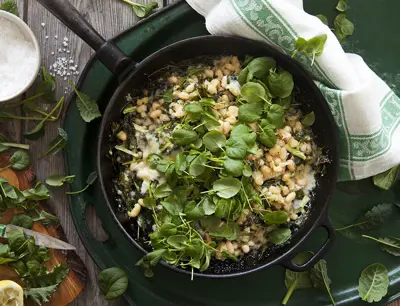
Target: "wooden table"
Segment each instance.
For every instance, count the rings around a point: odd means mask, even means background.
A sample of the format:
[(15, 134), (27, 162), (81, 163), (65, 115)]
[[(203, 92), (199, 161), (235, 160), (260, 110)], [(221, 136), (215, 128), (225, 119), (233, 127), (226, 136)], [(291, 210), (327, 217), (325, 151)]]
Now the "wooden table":
[[(30, 27), (37, 37), (41, 51), (42, 65), (48, 70), (58, 57), (71, 56), (78, 67), (77, 71), (81, 71), (93, 53), (90, 47), (69, 30), (35, 0), (17, 0), (20, 16)], [(83, 292), (71, 305), (82, 306), (98, 306), (109, 305), (102, 296), (97, 284), (97, 275), (99, 270), (85, 249), (79, 238), (69, 211), (65, 189), (52, 190), (52, 198), (50, 205), (59, 218), (62, 226), (70, 243), (77, 247), (78, 254), (85, 264), (88, 270), (88, 281)], [(119, 0), (70, 0), (73, 5), (80, 11), (101, 35), (107, 39), (112, 37), (135, 24), (138, 20), (130, 6)], [(57, 130), (62, 121), (47, 123), (45, 136), (36, 141), (28, 141), (22, 137), (22, 133), (32, 128), (34, 124), (19, 120), (15, 120), (6, 124), (0, 125), (1, 130), (6, 129), (8, 135), (12, 141), (31, 144), (30, 153), (37, 179), (43, 181), (49, 174), (64, 174), (64, 165), (61, 153), (38, 160), (38, 158), (51, 140), (57, 135)], [(106, 236), (102, 229), (101, 224), (92, 209), (87, 218), (89, 227), (97, 239), (104, 240)], [(63, 77), (57, 76), (57, 97), (65, 96), (65, 87), (71, 88)], [(110, 304), (115, 305), (125, 305), (123, 299)], [(79, 76), (68, 76), (73, 81), (77, 83)], [(63, 38), (68, 37), (68, 46), (63, 46)], [(149, 3), (151, 0), (134, 0), (138, 3)], [(163, 0), (153, 0), (159, 2), (159, 7), (163, 7)], [(26, 97), (32, 94), (32, 89), (26, 93)], [(63, 47), (71, 53), (62, 52)], [(165, 5), (175, 0), (165, 1)], [(57, 52), (61, 48), (61, 52)]]
[[(71, 56), (78, 67), (78, 71), (82, 70), (93, 52), (90, 48), (60, 22), (43, 8), (36, 0), (17, 0), (20, 16), (31, 28), (37, 37), (41, 48), (42, 63), (48, 70), (58, 57), (65, 56)], [(62, 226), (70, 243), (76, 246), (78, 254), (88, 268), (89, 279), (83, 292), (72, 304), (78, 306), (96, 306), (109, 305), (104, 299), (97, 285), (97, 275), (99, 271), (82, 244), (76, 231), (69, 210), (65, 190), (59, 189), (52, 192), (53, 196), (50, 202), (53, 210), (59, 217)], [(104, 38), (110, 38), (135, 24), (138, 20), (129, 6), (118, 0), (70, 0), (73, 4), (87, 19)], [(27, 141), (22, 137), (22, 133), (32, 128), (33, 123), (16, 120), (0, 127), (6, 128), (11, 139), (17, 142), (23, 142), (31, 144), (31, 153), (33, 164), (38, 180), (42, 180), (51, 174), (63, 174), (63, 160), (60, 154), (42, 159), (37, 159), (57, 133), (57, 129), (60, 125), (61, 121), (46, 124), (46, 135), (37, 141)], [(92, 209), (88, 214), (87, 220), (90, 228), (95, 237), (100, 240), (104, 240), (106, 236), (102, 229), (101, 224)], [(57, 96), (60, 97), (65, 94), (65, 88), (69, 87), (64, 77), (57, 76)], [(62, 44), (64, 37), (68, 37), (68, 46), (64, 48)], [(110, 304), (114, 305), (125, 305), (121, 299)], [(65, 52), (58, 52), (60, 48), (70, 50), (69, 55)], [(139, 3), (147, 3), (151, 0), (134, 0)], [(67, 77), (75, 82), (78, 80), (78, 76)], [(157, 0), (159, 7), (163, 6), (163, 0)], [(400, 302), (395, 302), (390, 306), (400, 306)], [(174, 2), (174, 0), (167, 0), (165, 4)], [(33, 92), (28, 91), (27, 96)]]

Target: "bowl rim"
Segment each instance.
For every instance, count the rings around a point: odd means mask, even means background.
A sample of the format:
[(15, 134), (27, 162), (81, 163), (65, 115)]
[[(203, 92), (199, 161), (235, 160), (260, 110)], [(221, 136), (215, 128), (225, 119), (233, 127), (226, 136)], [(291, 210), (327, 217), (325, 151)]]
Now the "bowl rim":
[(17, 16), (8, 12), (0, 10), (0, 16), (9, 20), (19, 27), (19, 28), (24, 30), (24, 34), (28, 32), (30, 38), (34, 45), (36, 53), (36, 67), (32, 74), (30, 81), (16, 93), (2, 98), (0, 96), (0, 103), (7, 103), (7, 101), (11, 100), (17, 97), (26, 91), (33, 83), (36, 79), (38, 73), (40, 69), (41, 61), (41, 55), (38, 41), (35, 35), (28, 25), (20, 18)]

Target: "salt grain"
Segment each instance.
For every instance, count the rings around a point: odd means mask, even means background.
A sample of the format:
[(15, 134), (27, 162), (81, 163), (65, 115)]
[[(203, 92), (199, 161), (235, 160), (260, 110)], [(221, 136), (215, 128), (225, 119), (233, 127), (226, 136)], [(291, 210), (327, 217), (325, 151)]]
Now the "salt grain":
[(16, 24), (5, 18), (0, 17), (0, 70), (0, 100), (5, 99), (21, 91), (31, 80), (34, 74), (36, 74), (37, 62), (37, 52), (33, 42), (26, 37)]

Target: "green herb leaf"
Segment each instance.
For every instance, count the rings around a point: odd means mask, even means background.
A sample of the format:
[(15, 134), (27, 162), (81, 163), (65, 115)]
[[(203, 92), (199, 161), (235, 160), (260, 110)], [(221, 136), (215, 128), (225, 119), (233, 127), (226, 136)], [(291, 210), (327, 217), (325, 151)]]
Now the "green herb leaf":
[(198, 176), (204, 173), (205, 169), (205, 166), (207, 159), (204, 154), (200, 154), (195, 158), (194, 158), (189, 167), (189, 174), (193, 176)]
[(248, 125), (244, 124), (238, 124), (240, 125), (236, 125), (232, 130), (230, 136), (232, 138), (239, 138), (243, 139), (245, 143), (249, 146), (253, 146), (256, 140), (257, 135), (250, 129)]
[(68, 140), (68, 136), (66, 132), (61, 128), (58, 128), (58, 136), (50, 142), (48, 150), (41, 156), (39, 157), (42, 158), (50, 154), (54, 155), (64, 148), (65, 148), (66, 145)]
[(389, 203), (383, 203), (385, 204), (380, 204), (376, 206), (375, 206), (356, 222), (357, 223), (359, 228), (363, 230), (370, 230), (374, 228), (378, 227), (384, 223), (386, 219), (392, 215), (393, 209), (393, 205)]
[(239, 107), (238, 118), (241, 122), (243, 122), (250, 123), (255, 122), (261, 118), (262, 111), (262, 107), (261, 104), (257, 103), (253, 103), (251, 104), (244, 104)]
[(272, 104), (269, 109), (267, 115), (267, 121), (271, 124), (278, 128), (280, 128), (284, 126), (284, 119), (285, 113), (283, 107), (277, 104)]
[(26, 151), (19, 150), (15, 152), (14, 152), (10, 159), (10, 164), (11, 164), (13, 169), (18, 170), (23, 170), (27, 168), (30, 164), (30, 159), (28, 153), (24, 152)]
[(345, 14), (342, 13), (337, 16), (334, 21), (334, 30), (336, 35), (341, 42), (348, 36), (352, 35), (354, 32), (354, 25), (351, 21), (347, 19)]
[(274, 244), (282, 244), (291, 238), (291, 230), (288, 228), (278, 228), (274, 230), (270, 232), (269, 231), (268, 237), (267, 237), (270, 242)]
[[(295, 289), (304, 289), (313, 287), (310, 275), (310, 271), (300, 272), (296, 272), (286, 269), (285, 274), (285, 284), (287, 289), (288, 289), (286, 294), (282, 302), (283, 305), (286, 305)], [(304, 252), (298, 254), (294, 257), (293, 262), (298, 265), (302, 265), (308, 261), (314, 254), (310, 252)]]
[(243, 99), (252, 104), (262, 102), (266, 94), (264, 87), (258, 83), (253, 82), (249, 82), (245, 84), (241, 87), (241, 92)]
[(154, 9), (158, 7), (158, 3), (157, 2), (153, 2), (146, 4), (147, 5), (137, 3), (127, 0), (122, 0), (126, 3), (130, 4), (132, 7), (133, 11), (137, 17), (142, 18), (148, 17), (153, 11)]
[(173, 132), (172, 136), (175, 141), (178, 145), (188, 145), (193, 143), (198, 139), (198, 135), (195, 131), (191, 130), (179, 129)]
[(297, 157), (303, 160), (306, 160), (307, 157), (306, 156), (304, 153), (297, 149), (292, 148), (290, 147), (286, 147), (287, 151), (292, 154), (292, 155)]
[(212, 236), (216, 238), (224, 238), (228, 240), (233, 240), (237, 239), (238, 235), (239, 235), (240, 231), (239, 225), (235, 222), (223, 223), (220, 219), (213, 216), (209, 216), (200, 220), (200, 222), (203, 228), (208, 232), (210, 236)]
[(49, 190), (47, 188), (43, 183), (39, 182), (38, 182), (35, 187), (28, 190), (25, 190), (22, 192), (26, 199), (34, 200), (37, 201), (44, 200), (50, 198)]
[(85, 122), (90, 122), (95, 119), (101, 117), (101, 112), (100, 114), (99, 108), (95, 100), (92, 100), (89, 96), (84, 93), (77, 90), (75, 85), (71, 82), (70, 83), (77, 96), (76, 103), (77, 103), (77, 107), (82, 118)]
[(244, 162), (241, 160), (237, 160), (227, 157), (224, 162), (223, 166), (227, 173), (235, 177), (241, 176), (243, 171), (244, 166)]
[(277, 140), (277, 138), (274, 129), (270, 126), (263, 126), (262, 129), (261, 133), (260, 133), (258, 138), (261, 143), (270, 148), (271, 148), (276, 144)]
[(326, 25), (328, 25), (328, 21), (327, 17), (321, 14), (319, 14), (315, 16), (320, 19), (322, 22), (323, 23)]
[(6, 11), (17, 16), (19, 16), (19, 14), (16, 2), (13, 0), (6, 0), (1, 4), (0, 5), (0, 10)]
[(154, 190), (154, 196), (157, 198), (163, 198), (168, 196), (172, 193), (172, 189), (171, 188), (168, 184), (165, 183), (160, 185)]
[(269, 74), (270, 70), (272, 70), (276, 68), (276, 62), (273, 58), (269, 57), (258, 57), (251, 61), (247, 66), (250, 72), (252, 73), (253, 77), (260, 79), (266, 78)]
[(315, 115), (313, 111), (308, 114), (306, 114), (301, 122), (304, 126), (308, 127), (313, 125), (315, 121)]
[(125, 271), (117, 267), (113, 267), (104, 270), (99, 273), (98, 277), (98, 281), (99, 287), (102, 292), (105, 296), (105, 300), (113, 300), (121, 296), (126, 290), (128, 286), (128, 279), (127, 275)]
[(26, 139), (32, 140), (36, 140), (43, 136), (45, 132), (45, 122), (43, 121), (41, 121), (31, 130), (27, 132), (24, 132), (23, 134)]
[(278, 69), (278, 71), (276, 72), (271, 71), (267, 79), (267, 83), (266, 84), (271, 94), (275, 97), (285, 98), (291, 95), (292, 92), (294, 87), (294, 82), (291, 74), (287, 71), (282, 69)]
[(201, 105), (196, 103), (190, 103), (192, 104), (187, 104), (184, 108), (185, 111), (191, 113), (197, 114), (198, 113), (202, 113), (203, 111), (203, 109)]
[(396, 182), (400, 172), (400, 165), (397, 165), (390, 169), (373, 177), (373, 181), (374, 185), (380, 188), (385, 190), (389, 190)]
[(204, 197), (202, 201), (202, 205), (205, 215), (210, 215), (214, 214), (214, 213), (216, 209), (216, 204), (208, 197)]
[(282, 211), (273, 211), (264, 214), (264, 221), (268, 224), (283, 224), (287, 222), (288, 216), (286, 212)]
[(170, 214), (174, 216), (178, 216), (179, 214), (179, 213), (183, 212), (183, 206), (178, 200), (175, 196), (170, 196), (165, 199), (165, 200), (161, 202), (161, 204)]
[(192, 201), (188, 203), (187, 203), (184, 209), (184, 212), (188, 219), (191, 220), (197, 220), (205, 216), (205, 212), (202, 206), (200, 205), (201, 203), (196, 204), (196, 202)]
[(40, 305), (43, 303), (49, 302), (49, 299), (57, 289), (58, 285), (54, 285), (50, 286), (37, 288), (24, 288), (24, 296), (28, 299), (29, 299), (33, 300), (36, 304)]
[(15, 214), (10, 221), (10, 225), (11, 224), (29, 229), (32, 229), (33, 223), (33, 221), (31, 217), (25, 214)]
[(230, 158), (237, 159), (243, 159), (247, 154), (248, 147), (246, 143), (243, 139), (239, 138), (230, 138), (226, 143), (226, 153)]
[(337, 3), (336, 10), (338, 10), (340, 12), (346, 12), (348, 8), (347, 3), (345, 0), (339, 0), (338, 5)]
[(327, 34), (322, 34), (309, 39), (308, 41), (303, 38), (300, 37), (296, 42), (295, 47), (295, 51), (292, 57), (294, 57), (297, 52), (302, 52), (308, 56), (312, 58), (311, 67), (314, 63), (315, 59), (315, 57), (320, 56), (323, 54), (324, 47), (327, 39)]
[(226, 140), (226, 138), (221, 132), (214, 130), (212, 130), (204, 135), (203, 138), (203, 143), (206, 147), (206, 148), (212, 152), (216, 152), (220, 151), (225, 144)]
[(363, 270), (359, 279), (359, 284), (358, 289), (361, 299), (370, 303), (374, 302), (378, 302), (387, 294), (389, 283), (388, 272), (385, 266), (376, 262), (375, 264), (370, 265)]
[(248, 67), (246, 67), (239, 73), (238, 77), (238, 80), (239, 84), (243, 86), (247, 81), (247, 78), (249, 74), (249, 70)]
[(327, 265), (326, 261), (322, 259), (311, 269), (311, 274), (310, 274), (312, 282), (314, 287), (317, 288), (321, 289), (327, 292), (330, 298), (332, 303), (334, 306), (336, 305), (330, 291), (330, 287), (331, 281), (328, 276)]
[(395, 237), (386, 237), (378, 239), (370, 236), (364, 235), (362, 235), (362, 237), (370, 239), (380, 243), (381, 245), (382, 250), (383, 250), (395, 256), (400, 256), (400, 239)]
[(75, 175), (68, 176), (56, 175), (52, 175), (48, 177), (47, 177), (45, 181), (46, 184), (50, 186), (56, 187), (60, 187), (61, 186), (65, 183), (72, 183), (75, 177)]
[(217, 192), (217, 195), (222, 198), (227, 199), (234, 197), (240, 190), (241, 186), (241, 182), (238, 179), (234, 178), (223, 178), (218, 180), (213, 183), (213, 191)]
[(67, 192), (67, 194), (73, 195), (82, 193), (83, 192), (87, 190), (90, 186), (94, 184), (98, 177), (97, 173), (96, 171), (92, 171), (88, 176), (86, 180), (86, 186), (82, 189), (78, 191)]

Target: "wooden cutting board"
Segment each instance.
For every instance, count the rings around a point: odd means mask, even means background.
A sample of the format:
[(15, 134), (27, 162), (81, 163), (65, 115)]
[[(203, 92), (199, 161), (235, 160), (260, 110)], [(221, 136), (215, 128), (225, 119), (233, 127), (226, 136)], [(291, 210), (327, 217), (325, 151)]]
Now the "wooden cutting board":
[[(85, 266), (78, 256), (74, 251), (64, 251), (49, 249), (50, 260), (45, 264), (49, 270), (55, 266), (62, 263), (67, 263), (70, 269), (67, 276), (60, 285), (57, 290), (53, 295), (49, 303), (42, 304), (49, 306), (62, 306), (67, 305), (73, 301), (83, 290), (87, 275), (87, 271)], [(21, 190), (30, 189), (34, 180), (34, 174), (30, 168), (24, 171), (15, 171), (11, 169), (6, 169), (0, 172), (0, 177), (7, 179), (9, 183)], [(61, 226), (43, 226), (40, 222), (35, 222), (33, 228), (35, 231), (52, 236), (67, 242), (66, 238)], [(0, 280), (8, 279), (20, 282), (16, 273), (6, 265), (0, 265)], [(0, 219), (0, 223), (7, 224), (14, 215), (23, 211), (14, 209), (8, 209)], [(7, 166), (9, 161), (10, 155), (4, 153), (0, 155), (0, 168)], [(40, 201), (40, 208), (52, 213), (44, 201)], [(27, 303), (27, 305), (35, 305), (35, 303)]]

